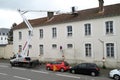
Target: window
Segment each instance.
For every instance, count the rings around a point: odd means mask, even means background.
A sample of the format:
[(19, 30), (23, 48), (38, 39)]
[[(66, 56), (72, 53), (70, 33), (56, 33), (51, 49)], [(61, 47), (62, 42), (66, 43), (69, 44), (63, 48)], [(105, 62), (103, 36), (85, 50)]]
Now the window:
[(57, 29), (56, 28), (52, 28), (52, 36), (53, 38), (57, 37)]
[(38, 30), (40, 31), (40, 38), (43, 38), (43, 29)]
[(91, 57), (91, 44), (85, 44), (85, 54), (87, 57)]
[(22, 38), (22, 32), (19, 32), (19, 40), (23, 39)]
[(29, 29), (28, 34), (30, 36), (32, 36), (32, 33)]
[(8, 33), (5, 34), (8, 35)]
[(3, 37), (1, 37), (1, 40), (3, 40)]
[(105, 22), (106, 26), (106, 34), (113, 34), (113, 21), (109, 21)]
[(86, 24), (84, 25), (85, 27), (85, 35), (91, 35), (91, 24)]
[(43, 55), (44, 53), (43, 45), (41, 45), (39, 46), (40, 50), (40, 55)]
[(29, 45), (29, 49), (32, 48), (32, 45)]
[(114, 43), (107, 43), (106, 45), (106, 49), (107, 57), (114, 57)]
[(52, 44), (52, 48), (55, 49), (57, 48), (57, 45), (56, 44)]
[(5, 33), (2, 34), (5, 35)]
[(67, 26), (67, 36), (72, 36), (72, 26)]
[(19, 52), (22, 52), (22, 45), (19, 45)]
[(67, 44), (67, 48), (73, 48), (73, 45), (71, 44)]
[(83, 63), (79, 65), (79, 68), (86, 68), (87, 66), (87, 64)]

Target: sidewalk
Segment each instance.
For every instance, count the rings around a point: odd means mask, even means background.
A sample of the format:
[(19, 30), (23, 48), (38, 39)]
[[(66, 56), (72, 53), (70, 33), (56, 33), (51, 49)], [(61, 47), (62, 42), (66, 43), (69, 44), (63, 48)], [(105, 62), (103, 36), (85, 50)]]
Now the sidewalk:
[(109, 73), (111, 69), (102, 69), (101, 67), (100, 72), (100, 76), (102, 76), (109, 77)]
[(1, 59), (0, 57), (0, 63), (9, 63), (9, 59)]

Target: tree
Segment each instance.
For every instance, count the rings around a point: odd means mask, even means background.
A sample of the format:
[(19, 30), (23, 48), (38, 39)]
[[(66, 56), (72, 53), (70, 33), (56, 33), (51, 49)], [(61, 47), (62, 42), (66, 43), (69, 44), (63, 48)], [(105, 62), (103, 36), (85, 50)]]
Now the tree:
[(8, 34), (8, 42), (9, 44), (13, 43), (13, 28), (17, 26), (17, 24), (15, 23), (13, 23), (11, 28)]

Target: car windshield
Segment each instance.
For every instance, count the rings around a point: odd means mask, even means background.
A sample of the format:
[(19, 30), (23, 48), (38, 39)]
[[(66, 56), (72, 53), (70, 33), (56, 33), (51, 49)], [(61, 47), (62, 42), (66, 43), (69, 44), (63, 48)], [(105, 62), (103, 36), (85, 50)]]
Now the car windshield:
[(65, 61), (65, 66), (69, 66), (70, 65), (66, 62)]

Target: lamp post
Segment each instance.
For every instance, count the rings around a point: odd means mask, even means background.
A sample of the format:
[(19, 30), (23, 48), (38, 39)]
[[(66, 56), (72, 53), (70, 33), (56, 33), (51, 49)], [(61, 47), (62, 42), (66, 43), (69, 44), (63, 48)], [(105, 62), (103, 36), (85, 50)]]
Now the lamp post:
[(103, 66), (101, 66), (105, 69), (106, 68), (105, 64), (105, 60), (104, 51), (104, 41), (99, 39), (98, 40), (102, 43), (103, 51), (103, 55), (102, 60)]

